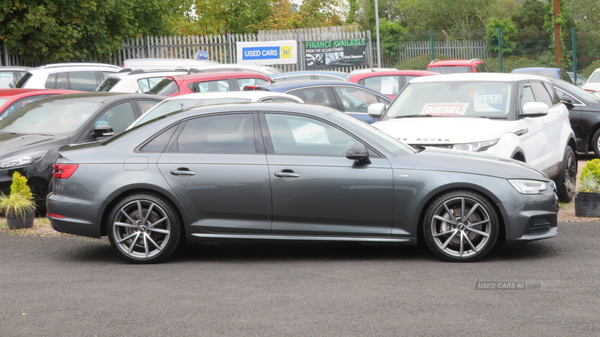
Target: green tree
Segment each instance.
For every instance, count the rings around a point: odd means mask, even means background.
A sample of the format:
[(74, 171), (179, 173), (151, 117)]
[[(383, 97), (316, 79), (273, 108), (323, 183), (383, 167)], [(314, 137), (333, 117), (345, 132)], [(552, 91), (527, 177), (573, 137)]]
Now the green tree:
[(380, 34), (381, 40), (380, 45), (382, 53), (382, 56), (387, 57), (395, 58), (399, 56), (399, 50), (402, 46), (407, 30), (397, 21), (392, 22), (384, 18), (380, 20)]
[(110, 55), (121, 47), (123, 38), (165, 32), (167, 27), (160, 13), (170, 13), (171, 3), (160, 0), (113, 0), (91, 1), (55, 0), (20, 0), (0, 2), (0, 40), (5, 42), (7, 47), (11, 52), (19, 54), (23, 62), (36, 62), (43, 63), (65, 61), (84, 61), (95, 57), (102, 58)]
[(502, 34), (501, 38), (503, 55), (507, 56), (513, 53), (517, 44), (514, 40), (514, 35), (510, 35), (518, 31), (517, 30), (516, 25), (512, 21), (510, 17), (501, 20), (494, 18), (490, 18), (488, 25), (486, 27), (486, 34), (485, 38), (486, 42), (486, 49), (491, 52), (498, 53), (499, 51), (498, 28), (501, 28)]

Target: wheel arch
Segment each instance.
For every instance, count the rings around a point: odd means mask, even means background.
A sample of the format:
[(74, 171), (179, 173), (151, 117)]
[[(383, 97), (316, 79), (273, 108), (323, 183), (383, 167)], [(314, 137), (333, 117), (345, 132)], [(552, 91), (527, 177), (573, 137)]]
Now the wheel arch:
[(135, 185), (125, 186), (114, 192), (107, 198), (102, 206), (101, 217), (101, 235), (103, 236), (107, 235), (108, 221), (112, 208), (123, 199), (129, 195), (136, 194), (151, 194), (160, 198), (172, 207), (181, 224), (180, 228), (182, 231), (181, 240), (186, 240), (186, 224), (189, 217), (188, 213), (178, 199), (172, 194), (170, 192), (152, 185), (137, 184)]
[(421, 245), (425, 242), (424, 238), (423, 225), (424, 218), (428, 208), (432, 204), (435, 199), (444, 194), (454, 191), (463, 190), (478, 193), (490, 203), (496, 212), (499, 224), (498, 242), (504, 242), (506, 237), (505, 219), (507, 218), (507, 215), (502, 207), (498, 207), (501, 205), (501, 201), (490, 191), (478, 185), (470, 184), (450, 184), (441, 187), (433, 191), (423, 198), (424, 202), (420, 205), (418, 213), (419, 214), (417, 226), (417, 244)]

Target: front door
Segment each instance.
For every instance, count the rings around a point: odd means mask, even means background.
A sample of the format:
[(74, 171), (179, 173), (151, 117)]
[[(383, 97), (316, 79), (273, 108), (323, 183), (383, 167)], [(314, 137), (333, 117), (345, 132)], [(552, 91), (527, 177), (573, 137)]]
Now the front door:
[(371, 164), (364, 164), (346, 158), (346, 151), (348, 147), (361, 141), (351, 135), (323, 121), (307, 116), (271, 113), (261, 115), (261, 124), (266, 135), (265, 141), (273, 201), (273, 234), (344, 236), (391, 236), (393, 209), (393, 175), (390, 162), (385, 158), (372, 153), (370, 157)]

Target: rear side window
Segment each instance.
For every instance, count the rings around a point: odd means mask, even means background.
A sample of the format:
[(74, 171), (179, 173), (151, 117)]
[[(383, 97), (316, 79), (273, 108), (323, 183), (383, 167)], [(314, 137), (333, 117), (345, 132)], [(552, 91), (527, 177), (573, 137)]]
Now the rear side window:
[(177, 129), (177, 125), (176, 125), (163, 132), (157, 136), (145, 145), (140, 149), (143, 152), (163, 152), (168, 144), (175, 130)]
[(253, 114), (236, 114), (234, 115), (222, 115), (196, 118), (188, 121), (176, 141), (176, 152), (189, 153), (233, 154), (249, 154), (256, 153), (256, 149), (254, 133)]
[(15, 85), (16, 88), (20, 88), (24, 86), (27, 81), (28, 81), (30, 77), (31, 79), (32, 73), (27, 72), (27, 73), (22, 76), (21, 78)]
[(95, 71), (76, 71), (69, 73), (69, 79), (70, 89), (76, 90), (87, 91), (94, 91), (98, 86), (98, 84)]
[(269, 82), (261, 78), (238, 78), (240, 79), (235, 79), (237, 82), (240, 89), (241, 90), (242, 90), (247, 86), (254, 86), (259, 85), (268, 84)]
[(158, 95), (167, 96), (179, 93), (179, 89), (177, 85), (174, 80), (167, 78), (165, 78), (157, 84), (150, 90), (147, 92), (149, 93)]
[(197, 82), (188, 84), (188, 86), (192, 92), (216, 92), (231, 91), (230, 86), (228, 80), (216, 80), (214, 81)]

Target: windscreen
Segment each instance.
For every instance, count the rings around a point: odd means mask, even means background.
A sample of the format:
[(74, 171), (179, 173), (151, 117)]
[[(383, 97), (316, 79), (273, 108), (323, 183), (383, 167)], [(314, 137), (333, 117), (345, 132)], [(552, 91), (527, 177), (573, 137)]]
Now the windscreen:
[(447, 82), (415, 83), (409, 83), (392, 104), (386, 113), (386, 118), (417, 117), (474, 117), (497, 118), (509, 118), (512, 92), (512, 84), (507, 82), (483, 82), (467, 81), (463, 82), (455, 81)]
[(171, 79), (167, 78), (165, 78), (158, 83), (151, 89), (147, 92), (147, 93), (159, 95), (163, 96), (167, 96), (179, 93), (179, 89), (176, 83), (176, 82)]
[(121, 78), (109, 77), (102, 82), (96, 90), (96, 91), (105, 92), (110, 92), (110, 91), (115, 85), (121, 81)]
[(101, 103), (95, 102), (72, 100), (51, 100), (35, 102), (19, 110), (0, 121), (0, 131), (17, 133), (32, 134), (71, 134), (88, 119), (91, 117), (94, 112), (100, 108)]

